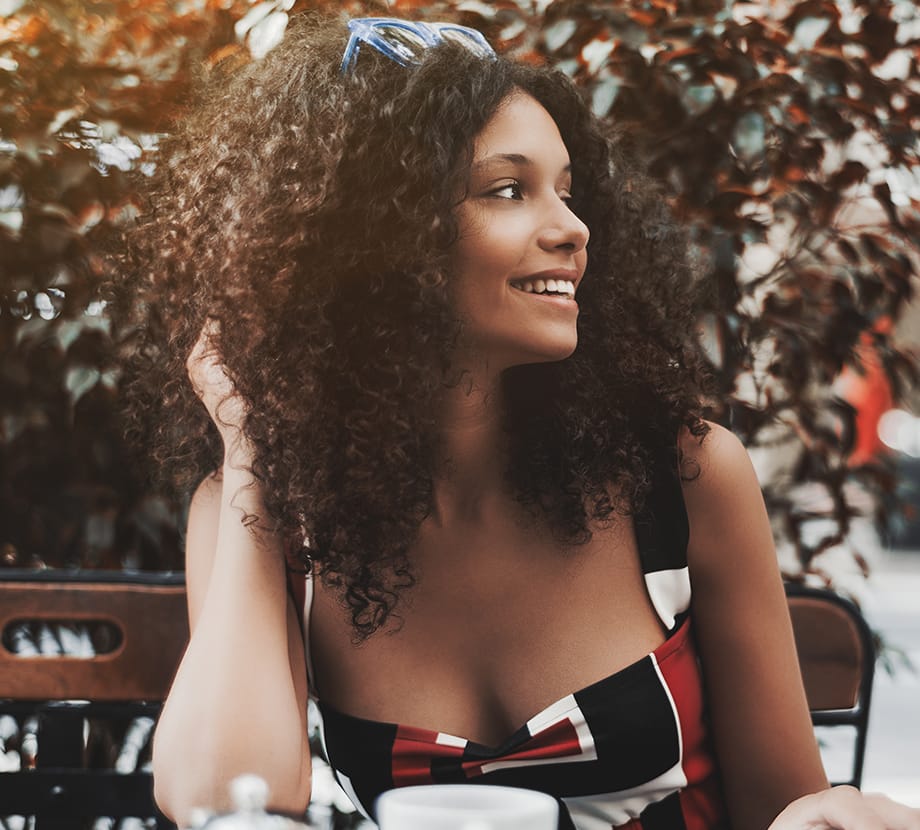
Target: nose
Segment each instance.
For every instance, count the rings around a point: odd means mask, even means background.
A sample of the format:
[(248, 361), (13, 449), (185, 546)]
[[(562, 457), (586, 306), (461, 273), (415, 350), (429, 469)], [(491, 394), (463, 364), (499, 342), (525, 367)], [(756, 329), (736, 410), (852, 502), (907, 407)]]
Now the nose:
[(564, 250), (574, 254), (580, 252), (586, 247), (590, 234), (588, 227), (569, 207), (567, 203), (560, 198), (546, 218), (545, 224), (540, 236), (540, 246), (548, 251)]

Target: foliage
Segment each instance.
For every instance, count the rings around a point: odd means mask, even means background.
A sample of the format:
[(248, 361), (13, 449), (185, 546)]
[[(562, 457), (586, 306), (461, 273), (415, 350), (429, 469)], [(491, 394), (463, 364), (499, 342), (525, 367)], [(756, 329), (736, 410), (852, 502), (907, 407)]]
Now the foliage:
[(150, 163), (159, 131), (167, 128), (201, 59), (221, 57), (219, 49), (233, 40), (234, 10), (215, 3), (191, 5), (183, 12), (172, 2), (8, 3), (10, 13), (0, 24), (0, 401), (0, 540), (6, 564), (36, 562), (118, 567), (124, 564), (175, 567), (179, 554), (174, 511), (147, 493), (141, 453), (132, 452), (123, 439), (117, 397), (119, 356), (99, 289), (105, 271), (102, 253), (107, 240), (136, 213), (138, 198), (127, 172)]
[[(433, 18), (453, 18), (480, 28), (501, 48), (528, 60), (551, 62), (576, 79), (597, 113), (623, 127), (667, 186), (677, 213), (692, 229), (713, 289), (700, 329), (718, 377), (713, 416), (731, 424), (750, 446), (781, 448), (786, 462), (766, 491), (774, 517), (806, 567), (817, 553), (846, 539), (856, 509), (847, 488), (857, 481), (880, 509), (892, 477), (881, 462), (851, 463), (854, 409), (833, 396), (833, 382), (847, 363), (858, 367), (868, 353), (880, 361), (898, 395), (915, 377), (914, 364), (892, 344), (889, 323), (899, 317), (913, 290), (920, 225), (918, 196), (920, 88), (917, 57), (918, 13), (910, 0), (792, 0), (762, 6), (709, 0), (632, 0), (620, 3), (561, 0), (442, 0), (422, 6), (415, 0), (396, 0), (398, 11)], [(0, 1), (0, 157), (0, 542), (7, 560), (176, 567), (180, 507), (150, 496), (143, 456), (123, 441), (117, 405), (120, 355), (131, 342), (114, 343), (101, 294), (105, 246), (140, 207), (133, 173), (155, 164), (158, 140), (183, 107), (198, 68), (260, 56), (283, 32), (289, 14), (308, 7), (340, 7), (353, 14), (382, 12), (383, 4), (236, 0)], [(829, 517), (829, 532), (808, 535), (809, 520)], [(827, 497), (807, 506), (801, 494), (817, 489)]]

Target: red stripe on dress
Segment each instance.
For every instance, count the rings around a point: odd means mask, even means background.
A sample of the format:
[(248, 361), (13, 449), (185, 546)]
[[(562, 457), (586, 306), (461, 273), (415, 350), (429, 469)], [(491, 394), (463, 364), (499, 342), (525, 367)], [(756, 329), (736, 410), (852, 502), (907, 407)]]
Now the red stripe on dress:
[(567, 757), (581, 754), (582, 750), (575, 725), (568, 718), (552, 724), (526, 740), (516, 751), (488, 758), (464, 762), (462, 766), (469, 779), (482, 774), (482, 766), (498, 762), (509, 763)]
[(712, 775), (700, 784), (688, 788), (680, 792), (680, 803), (687, 830), (728, 830), (728, 824), (724, 809), (724, 800), (718, 775)]
[(462, 759), (464, 747), (441, 744), (437, 742), (438, 732), (414, 727), (398, 726), (396, 735), (392, 748), (392, 765), (391, 769), (394, 787), (435, 783), (430, 772), (433, 759), (448, 758)]
[(677, 709), (682, 741), (682, 767), (688, 783), (680, 798), (687, 830), (710, 830), (718, 825), (723, 815), (719, 778), (704, 721), (705, 708), (701, 670), (691, 638), (689, 621), (685, 621), (681, 630), (675, 634), (672, 648), (663, 649), (661, 656), (656, 652), (659, 668)]

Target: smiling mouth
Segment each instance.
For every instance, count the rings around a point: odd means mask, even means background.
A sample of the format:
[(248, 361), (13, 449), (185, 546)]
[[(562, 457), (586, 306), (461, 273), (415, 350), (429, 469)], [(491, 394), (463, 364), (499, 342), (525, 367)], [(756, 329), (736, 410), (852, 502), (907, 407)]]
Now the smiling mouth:
[(542, 295), (556, 296), (570, 298), (575, 298), (575, 283), (569, 280), (559, 279), (528, 279), (511, 281), (511, 286), (520, 291)]

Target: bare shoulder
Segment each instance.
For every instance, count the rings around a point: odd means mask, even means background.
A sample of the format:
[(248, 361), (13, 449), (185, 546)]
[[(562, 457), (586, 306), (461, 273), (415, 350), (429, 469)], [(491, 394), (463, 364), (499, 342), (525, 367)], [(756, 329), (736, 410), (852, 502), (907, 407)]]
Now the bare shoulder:
[[(710, 422), (707, 434), (700, 439), (686, 431), (681, 437), (683, 492), (690, 524), (690, 542), (688, 552), (692, 567), (708, 569), (726, 564), (724, 558), (728, 549), (736, 555), (773, 555), (765, 507), (759, 483), (748, 453), (741, 441), (731, 431)], [(754, 540), (759, 540), (760, 544), (750, 544)]]
[(708, 431), (703, 437), (696, 437), (686, 430), (681, 433), (679, 440), (683, 458), (683, 472), (691, 486), (687, 489), (687, 493), (694, 494), (696, 490), (708, 491), (714, 488), (719, 489), (731, 485), (738, 476), (754, 475), (747, 450), (734, 433), (718, 424), (706, 421)]

